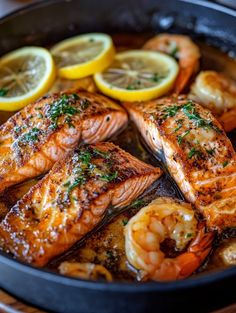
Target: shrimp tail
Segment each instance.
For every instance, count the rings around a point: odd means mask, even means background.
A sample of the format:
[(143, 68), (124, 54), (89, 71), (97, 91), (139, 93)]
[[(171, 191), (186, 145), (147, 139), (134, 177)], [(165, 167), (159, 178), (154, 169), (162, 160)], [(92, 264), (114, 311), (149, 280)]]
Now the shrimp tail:
[(226, 132), (230, 132), (231, 131), (235, 128), (236, 128), (236, 107), (235, 107), (224, 113), (219, 117), (219, 120), (223, 127)]
[(198, 233), (196, 237), (191, 243), (186, 253), (182, 254), (181, 255), (177, 257), (177, 262), (179, 266), (179, 275), (178, 279), (185, 278), (191, 275), (202, 263), (209, 254), (212, 248), (212, 243), (215, 236), (215, 232), (206, 232), (206, 228), (204, 223), (200, 223), (199, 225), (199, 229)]
[(191, 77), (193, 73), (193, 72), (197, 71), (198, 67), (198, 61), (197, 61), (192, 64), (188, 64), (188, 66), (182, 66), (180, 61), (180, 68), (179, 73), (175, 82), (174, 89), (174, 94), (175, 92), (178, 96), (180, 94), (187, 84)]

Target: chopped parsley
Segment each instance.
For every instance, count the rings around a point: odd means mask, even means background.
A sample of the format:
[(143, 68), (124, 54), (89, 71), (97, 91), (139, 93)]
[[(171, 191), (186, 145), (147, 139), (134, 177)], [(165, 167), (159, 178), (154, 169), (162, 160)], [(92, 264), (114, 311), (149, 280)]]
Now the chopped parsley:
[(206, 149), (206, 151), (209, 155), (213, 156), (215, 152), (215, 148), (211, 148), (213, 149)]
[(99, 150), (95, 148), (94, 147), (93, 151), (95, 154), (103, 157), (107, 159), (109, 157), (110, 153)]
[(179, 51), (179, 49), (176, 43), (177, 42), (171, 41), (169, 43), (169, 52), (168, 54), (174, 58), (177, 58), (177, 54)]
[(49, 117), (53, 123), (51, 126), (52, 130), (53, 129), (57, 128), (58, 124), (58, 120), (61, 116), (66, 115), (66, 122), (68, 123), (69, 127), (74, 127), (74, 126), (71, 122), (71, 121), (70, 117), (76, 114), (81, 113), (81, 111), (73, 106), (76, 102), (78, 100), (80, 100), (80, 106), (82, 110), (86, 109), (89, 106), (90, 102), (86, 99), (81, 99), (76, 93), (69, 95), (65, 94), (61, 96), (61, 98), (54, 102), (50, 107), (47, 113), (47, 117)]
[(229, 163), (229, 161), (226, 161), (222, 163), (223, 168), (227, 166)]
[(19, 126), (15, 126), (13, 130), (14, 130), (15, 133), (19, 133), (21, 131), (21, 127)]
[(118, 173), (116, 170), (115, 172), (106, 174), (100, 176), (100, 179), (107, 182), (110, 182), (117, 178), (118, 174)]
[(81, 151), (78, 157), (78, 158), (84, 165), (88, 166), (91, 160), (92, 156), (90, 152), (85, 150), (83, 151)]
[(177, 46), (173, 47), (174, 48), (170, 51), (169, 55), (173, 57), (173, 58), (177, 58), (177, 53), (178, 55), (179, 50)]
[(197, 155), (195, 156), (200, 156), (201, 154), (201, 152), (195, 148), (193, 147), (188, 154), (188, 159), (190, 159), (194, 156)]
[(189, 238), (193, 237), (193, 234), (192, 233), (188, 233), (184, 236), (187, 238)]
[(209, 121), (201, 117), (197, 111), (196, 110), (192, 102), (190, 100), (189, 102), (184, 105), (183, 105), (182, 109), (185, 115), (186, 116), (192, 121), (195, 123), (196, 127), (198, 127), (210, 129), (210, 128), (215, 130), (216, 132), (221, 133), (221, 130), (212, 123), (212, 121)]
[(157, 73), (154, 73), (152, 77), (151, 78), (152, 81), (157, 83), (161, 81), (160, 80), (164, 79), (166, 77), (163, 75), (161, 75)]
[(176, 114), (181, 108), (181, 106), (173, 105), (171, 106), (166, 108), (165, 107), (163, 111), (164, 115), (163, 118), (166, 119), (169, 117), (174, 117)]
[(6, 96), (9, 91), (8, 89), (4, 88), (0, 88), (0, 96), (2, 97)]
[(135, 90), (135, 87), (131, 85), (129, 85), (125, 88), (128, 90)]
[(43, 114), (42, 113), (38, 113), (38, 118), (41, 118), (39, 119), (43, 118)]
[(19, 136), (19, 141), (23, 142), (21, 143), (34, 142), (38, 140), (38, 137), (41, 132), (41, 130), (35, 127), (29, 132), (24, 134), (20, 137)]
[(107, 160), (109, 153), (105, 152), (95, 149), (88, 148), (86, 149), (81, 149), (81, 151), (73, 156), (73, 161), (74, 165), (73, 170), (74, 177), (73, 181), (66, 182), (63, 186), (68, 187), (68, 194), (76, 187), (85, 184), (87, 180), (93, 177), (103, 181), (110, 182), (114, 180), (114, 179), (118, 177), (118, 171), (111, 171), (111, 167), (110, 163), (106, 162), (102, 162), (105, 168), (104, 169), (100, 169), (98, 164), (91, 162), (93, 157), (100, 155)]
[(202, 118), (196, 110), (192, 101), (188, 101), (186, 104), (178, 106), (177, 105), (173, 105), (165, 108), (163, 110), (164, 115), (163, 118), (166, 119), (169, 117), (174, 117), (178, 111), (182, 109), (182, 110), (186, 117), (190, 120), (198, 127), (210, 129), (210, 128), (215, 130), (217, 133), (221, 133), (222, 131), (210, 121), (206, 120), (207, 119)]
[(187, 130), (187, 131), (182, 134), (183, 135), (178, 135), (177, 138), (178, 144), (181, 145), (183, 141), (184, 137), (186, 137), (190, 132), (190, 130)]
[(122, 219), (122, 223), (124, 227), (125, 226), (128, 224), (128, 219)]
[(138, 208), (145, 205), (145, 201), (142, 199), (137, 199), (135, 200), (131, 203), (130, 208)]
[(82, 175), (78, 177), (77, 177), (73, 183), (69, 185), (68, 189), (68, 193), (70, 193), (73, 189), (79, 185), (83, 185), (86, 181), (86, 178)]

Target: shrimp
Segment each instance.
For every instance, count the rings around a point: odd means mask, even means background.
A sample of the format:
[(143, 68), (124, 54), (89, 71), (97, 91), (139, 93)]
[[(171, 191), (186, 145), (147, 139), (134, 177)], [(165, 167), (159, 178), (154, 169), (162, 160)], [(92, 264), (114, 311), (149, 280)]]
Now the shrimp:
[[(141, 209), (135, 216), (131, 218), (125, 228), (125, 248), (127, 258), (130, 264), (140, 271), (143, 279), (148, 279), (160, 281), (165, 281), (182, 279), (189, 276), (199, 267), (211, 250), (211, 246), (214, 236), (213, 232), (209, 233), (205, 233), (205, 227), (201, 222), (199, 226), (194, 214), (191, 204), (185, 203), (175, 199), (163, 197), (154, 200), (147, 206)], [(167, 258), (161, 250), (160, 244), (167, 238), (171, 239), (175, 241), (176, 249), (181, 251), (189, 244), (187, 251), (174, 258)]]
[(236, 127), (236, 82), (229, 78), (228, 78), (221, 74), (214, 71), (204, 71), (200, 72), (191, 88), (191, 91), (189, 97), (193, 100), (198, 102), (210, 110), (219, 120), (226, 131), (230, 131)]
[(68, 262), (62, 262), (59, 267), (59, 271), (61, 274), (71, 276), (77, 278), (86, 279), (97, 280), (100, 278), (102, 278), (109, 282), (112, 281), (112, 276), (111, 274), (104, 266), (91, 263)]
[(174, 88), (174, 92), (178, 94), (184, 89), (193, 73), (197, 71), (199, 66), (200, 51), (197, 45), (195, 45), (191, 39), (187, 36), (175, 34), (161, 34), (152, 38), (145, 44), (143, 48), (149, 50), (154, 50), (166, 53), (178, 59), (180, 68), (179, 73), (176, 80)]

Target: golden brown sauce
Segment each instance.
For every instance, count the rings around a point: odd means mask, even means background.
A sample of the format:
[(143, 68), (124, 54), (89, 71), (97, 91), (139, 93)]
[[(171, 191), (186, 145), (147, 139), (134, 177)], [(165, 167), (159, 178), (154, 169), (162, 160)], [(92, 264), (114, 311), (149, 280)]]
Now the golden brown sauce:
[[(130, 217), (134, 215), (143, 205), (148, 203), (158, 196), (183, 197), (173, 181), (165, 171), (163, 176), (157, 181), (153, 185), (149, 190), (144, 193), (143, 202), (128, 208), (118, 216), (114, 216), (114, 212), (109, 212), (103, 222), (103, 226), (99, 230), (95, 230), (76, 245), (64, 255), (51, 262), (48, 267), (53, 270), (57, 270), (59, 265), (63, 261), (68, 261), (87, 262), (104, 265), (112, 274), (114, 280), (125, 280), (130, 281), (136, 279), (136, 273), (129, 266), (126, 259), (124, 245), (124, 227)], [(230, 58), (229, 56), (215, 48), (209, 47), (202, 43), (198, 43), (201, 49), (202, 55), (201, 69), (210, 69), (225, 73), (232, 78), (236, 79), (236, 61)], [(163, 166), (160, 162), (151, 155), (147, 151), (143, 146), (138, 133), (134, 125), (131, 122), (128, 127), (122, 133), (111, 139), (115, 143), (132, 154), (146, 162), (158, 166)], [(214, 252), (209, 258), (207, 263), (199, 269), (199, 272), (213, 270), (231, 265), (225, 261), (225, 255), (232, 244), (235, 248), (236, 242), (236, 231), (231, 230), (223, 239), (219, 239), (216, 245)], [(35, 179), (11, 188), (0, 198), (0, 220), (6, 213), (14, 203), (24, 195), (39, 179)], [(113, 38), (118, 50), (131, 49), (136, 49), (140, 48), (149, 36), (131, 35), (117, 35)], [(91, 78), (87, 78), (82, 80), (70, 81), (57, 80), (52, 91), (58, 91), (64, 89), (79, 87), (87, 88), (91, 91), (96, 91), (96, 88)], [(0, 112), (0, 123), (5, 122), (12, 114), (11, 112)], [(167, 244), (164, 249), (171, 257), (177, 253), (171, 248), (171, 244)], [(236, 134), (230, 134), (231, 141), (236, 141)]]

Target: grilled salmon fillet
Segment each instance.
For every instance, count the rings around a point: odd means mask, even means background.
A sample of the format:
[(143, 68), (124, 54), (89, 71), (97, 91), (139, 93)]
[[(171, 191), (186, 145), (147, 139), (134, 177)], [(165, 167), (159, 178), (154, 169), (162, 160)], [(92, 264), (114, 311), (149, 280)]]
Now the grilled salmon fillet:
[(182, 191), (186, 199), (194, 204), (202, 212), (206, 219), (208, 226), (221, 230), (227, 227), (236, 227), (236, 155), (231, 143), (219, 123), (208, 110), (203, 108), (196, 103), (182, 96), (165, 98), (143, 103), (124, 103), (131, 117), (136, 124), (149, 147), (154, 151), (159, 153), (163, 153), (168, 169)]
[(110, 142), (84, 146), (70, 153), (54, 165), (51, 171), (22, 198), (9, 212), (0, 224), (0, 242), (3, 249), (9, 251), (16, 257), (26, 262), (42, 267), (54, 257), (62, 253), (69, 248), (84, 235), (94, 228), (102, 219), (109, 207), (118, 208), (127, 206), (161, 175), (161, 170), (145, 163), (137, 159)]
[(63, 93), (59, 93), (44, 97), (34, 103), (29, 105), (9, 119), (7, 122), (0, 127), (0, 192), (10, 186), (39, 175), (49, 170), (57, 160), (58, 160), (67, 152), (75, 147), (79, 141), (87, 143), (93, 143), (104, 140), (126, 124), (127, 120), (127, 114), (122, 108), (104, 96), (83, 91)]

